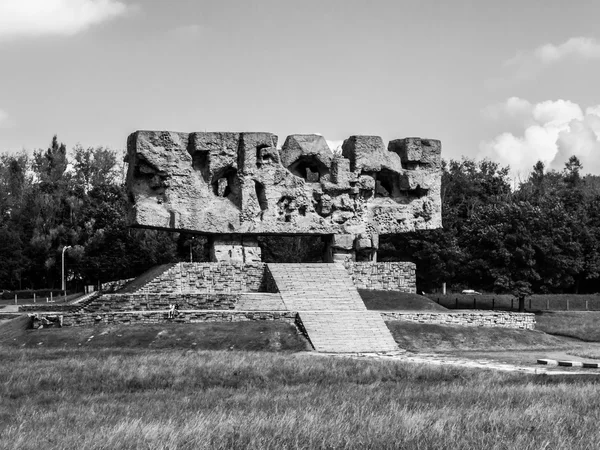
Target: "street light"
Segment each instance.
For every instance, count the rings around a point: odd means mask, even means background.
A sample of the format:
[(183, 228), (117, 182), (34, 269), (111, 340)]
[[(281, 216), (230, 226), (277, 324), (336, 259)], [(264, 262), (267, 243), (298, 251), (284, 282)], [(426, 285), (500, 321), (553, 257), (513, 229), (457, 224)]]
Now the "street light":
[(65, 251), (70, 248), (72, 247), (70, 246), (64, 246), (62, 252), (62, 289), (64, 293), (64, 297), (66, 298), (66, 288), (65, 269), (65, 261), (64, 263), (65, 255)]
[(190, 263), (194, 262), (193, 261), (192, 246), (195, 238), (193, 235), (190, 239)]

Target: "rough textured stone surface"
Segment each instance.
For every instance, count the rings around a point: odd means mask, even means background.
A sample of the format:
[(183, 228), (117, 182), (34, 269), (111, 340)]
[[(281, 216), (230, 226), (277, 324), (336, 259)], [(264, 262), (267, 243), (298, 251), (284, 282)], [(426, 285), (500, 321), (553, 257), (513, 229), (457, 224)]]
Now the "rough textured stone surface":
[[(128, 137), (128, 164), (127, 187), (130, 201), (128, 219), (132, 225), (162, 229), (194, 231), (210, 234), (343, 234), (371, 236), (437, 228), (441, 226), (440, 180), (441, 146), (439, 141), (416, 138), (393, 140), (387, 149), (380, 137), (373, 136), (352, 136), (344, 142), (342, 155), (334, 156), (321, 135), (292, 135), (287, 138), (281, 150), (277, 149), (277, 137), (270, 133), (235, 133), (231, 132), (179, 133), (163, 131), (138, 131)], [(243, 257), (236, 254), (233, 260), (248, 261)], [(359, 242), (362, 248), (368, 244), (364, 240)]]
[(411, 262), (383, 262), (379, 263), (371, 262), (358, 262), (346, 261), (345, 264), (346, 269), (351, 275), (354, 285), (359, 289), (380, 290), (386, 290), (410, 293), (416, 293), (416, 265)]
[(50, 327), (85, 326), (116, 324), (142, 324), (177, 323), (227, 322), (254, 321), (283, 321), (294, 325), (298, 313), (290, 311), (211, 311), (207, 310), (201, 311), (189, 311), (177, 311), (172, 315), (167, 311), (141, 311), (113, 312), (93, 314), (77, 313), (57, 315), (30, 314), (33, 328)]
[(266, 263), (178, 263), (150, 282), (138, 289), (137, 293), (195, 293), (199, 292), (206, 293), (235, 293), (264, 291), (269, 292), (277, 292), (270, 278), (265, 272)]
[(451, 312), (447, 313), (439, 312), (381, 312), (381, 316), (385, 321), (398, 320), (404, 320), (427, 324), (458, 325), (465, 326), (500, 327), (533, 330), (535, 327), (535, 314), (529, 313), (496, 312), (480, 311), (466, 311), (464, 312)]
[(344, 250), (352, 250), (354, 246), (354, 235), (348, 234), (337, 234), (332, 236), (332, 242), (331, 246), (334, 248)]
[(102, 291), (105, 293), (110, 293), (115, 292), (127, 285), (130, 282), (134, 280), (134, 278), (128, 278), (130, 279), (125, 279), (112, 281), (104, 283), (101, 284), (100, 289)]
[[(294, 174), (305, 179), (309, 182), (316, 182), (329, 176), (333, 154), (323, 137), (319, 135), (292, 135), (288, 136), (281, 150), (281, 163)], [(314, 174), (311, 178), (310, 174)]]
[(178, 308), (184, 310), (227, 310), (234, 309), (240, 298), (241, 293), (173, 293), (169, 294), (153, 293), (145, 294), (107, 294), (102, 296), (81, 310), (81, 312), (88, 313), (100, 313), (133, 311), (169, 310), (172, 305), (178, 305)]

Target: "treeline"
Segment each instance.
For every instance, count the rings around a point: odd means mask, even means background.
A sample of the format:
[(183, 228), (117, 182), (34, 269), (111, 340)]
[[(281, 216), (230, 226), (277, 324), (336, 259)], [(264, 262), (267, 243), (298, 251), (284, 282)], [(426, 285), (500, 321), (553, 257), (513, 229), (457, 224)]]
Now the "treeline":
[(83, 148), (77, 145), (68, 155), (66, 147), (54, 137), (48, 150), (35, 151), (31, 157), (24, 153), (0, 156), (0, 289), (22, 289), (61, 288), (61, 253), (65, 246), (71, 246), (65, 254), (68, 288), (81, 290), (83, 285), (136, 276), (142, 271), (158, 264), (184, 259), (189, 238), (183, 235), (128, 228), (125, 223), (124, 209), (126, 202), (123, 180), (123, 166), (115, 151), (104, 148)]
[[(490, 161), (461, 160), (444, 162), (442, 182), (443, 229), (381, 238), (379, 261), (411, 259), (418, 264), (418, 288), (428, 292), (439, 290), (444, 282), (454, 291), (466, 288), (502, 293), (517, 291), (543, 293), (600, 292), (600, 176), (581, 175), (582, 166), (573, 156), (562, 171), (546, 171), (542, 163), (536, 163), (528, 179), (512, 190), (507, 168)], [(116, 152), (102, 147), (84, 148), (77, 146), (70, 151), (54, 137), (48, 149), (35, 151), (31, 157), (26, 154), (0, 155), (0, 289), (26, 289), (59, 288), (61, 284), (61, 257), (64, 246), (71, 246), (64, 255), (70, 288), (134, 276), (155, 265), (170, 262), (207, 259), (206, 239), (199, 236), (128, 228), (125, 223), (124, 167)], [(269, 260), (295, 261), (319, 259), (320, 239), (279, 238), (263, 237), (263, 256)]]
[(510, 169), (489, 161), (475, 162), (471, 160), (445, 162), (442, 181), (443, 229), (386, 238), (380, 252), (382, 260), (403, 257), (417, 262), (418, 288), (427, 292), (439, 291), (444, 281), (454, 291), (468, 288), (497, 293), (600, 293), (600, 177), (593, 175), (581, 176), (582, 167), (577, 157), (571, 157), (562, 171), (547, 171), (541, 162), (537, 163), (527, 179), (512, 191), (508, 174)]

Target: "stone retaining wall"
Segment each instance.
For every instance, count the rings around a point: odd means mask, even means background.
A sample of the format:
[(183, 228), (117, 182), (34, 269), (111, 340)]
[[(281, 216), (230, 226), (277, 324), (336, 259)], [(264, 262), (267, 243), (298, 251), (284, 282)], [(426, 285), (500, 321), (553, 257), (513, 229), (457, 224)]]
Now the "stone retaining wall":
[(533, 330), (535, 327), (535, 315), (531, 313), (496, 312), (480, 311), (466, 312), (452, 312), (448, 313), (442, 312), (381, 312), (381, 316), (385, 321), (402, 320), (427, 324), (494, 327), (498, 327)]
[(34, 304), (20, 305), (18, 309), (20, 313), (21, 312), (32, 312), (36, 311), (45, 312), (73, 312), (78, 310), (82, 308), (82, 305), (73, 304), (65, 303), (40, 303), (38, 304)]
[[(166, 271), (140, 289), (137, 293), (163, 293), (170, 294), (193, 293), (201, 292), (231, 294), (247, 292), (279, 292), (265, 263), (179, 263)], [(408, 262), (358, 262), (346, 261), (345, 266), (355, 285), (358, 289), (387, 290), (412, 293), (416, 293), (416, 267), (414, 263)], [(311, 280), (306, 280), (308, 286)]]
[[(33, 328), (53, 326), (89, 326), (101, 324), (123, 324), (138, 323), (142, 324), (171, 323), (230, 322), (247, 321), (283, 321), (293, 324), (297, 322), (297, 311), (237, 311), (215, 310), (198, 310), (176, 311), (173, 317), (169, 317), (169, 311), (162, 311), (139, 311), (87, 313), (41, 314), (30, 314)], [(535, 326), (535, 315), (530, 313), (490, 312), (474, 312), (441, 313), (427, 312), (381, 312), (381, 317), (386, 321), (404, 320), (418, 323), (469, 326), (499, 327), (532, 330)]]
[(40, 328), (40, 325), (61, 327), (74, 326), (85, 326), (115, 324), (143, 324), (178, 323), (227, 322), (256, 321), (283, 321), (294, 325), (297, 313), (289, 311), (272, 312), (210, 311), (178, 311), (171, 318), (168, 311), (150, 311), (118, 312), (91, 314), (78, 313), (57, 315), (50, 315), (30, 314), (32, 321), (33, 328)]
[(117, 291), (124, 287), (127, 284), (134, 280), (136, 278), (128, 278), (130, 279), (125, 279), (106, 282), (101, 284), (100, 289), (102, 291), (106, 293), (112, 293)]
[(173, 293), (169, 294), (157, 293), (138, 293), (136, 294), (106, 294), (95, 300), (91, 304), (84, 308), (84, 312), (88, 312), (92, 313), (99, 312), (145, 311), (148, 310), (168, 310), (173, 305), (177, 304), (179, 309), (184, 310), (228, 310), (234, 308), (240, 297), (240, 293), (231, 294), (219, 293)]
[(268, 291), (265, 282), (265, 263), (253, 263), (249, 264), (239, 263), (179, 263), (168, 270), (153, 280), (138, 291), (140, 293), (144, 292), (179, 293), (201, 292), (212, 293), (234, 293)]
[(411, 293), (416, 293), (416, 265), (411, 262), (360, 262), (346, 261), (344, 265), (351, 276), (356, 287), (360, 289), (377, 290), (387, 290)]

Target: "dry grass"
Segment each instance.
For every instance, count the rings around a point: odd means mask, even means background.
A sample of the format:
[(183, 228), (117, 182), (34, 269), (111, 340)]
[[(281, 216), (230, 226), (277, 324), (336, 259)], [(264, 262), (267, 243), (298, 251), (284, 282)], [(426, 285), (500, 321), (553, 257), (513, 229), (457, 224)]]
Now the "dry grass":
[(212, 322), (192, 324), (132, 324), (106, 325), (87, 327), (72, 327), (26, 330), (27, 316), (0, 324), (0, 343), (17, 347), (74, 348), (100, 349), (106, 348), (171, 349), (269, 351), (301, 351), (311, 348), (308, 342), (293, 325), (282, 322)]
[(600, 328), (598, 325), (600, 322), (600, 312), (592, 311), (582, 312), (545, 312), (536, 314), (536, 329), (551, 334), (576, 338), (588, 342), (600, 342)]
[(412, 351), (436, 352), (475, 351), (531, 350), (539, 349), (572, 347), (572, 345), (558, 338), (539, 331), (521, 330), (506, 328), (475, 327), (450, 325), (422, 324), (401, 320), (385, 322), (400, 347)]
[(403, 311), (447, 311), (447, 309), (439, 305), (425, 296), (415, 294), (392, 291), (373, 290), (359, 289), (360, 295), (368, 310)]
[(0, 444), (1, 449), (48, 448), (73, 449), (107, 448), (260, 449), (404, 448), (519, 449), (561, 448), (578, 449), (595, 448), (600, 436), (597, 424), (600, 419), (600, 391), (594, 378), (528, 376), (449, 368), (408, 365), (396, 362), (357, 360), (296, 354), (136, 350), (32, 350), (0, 348)]

